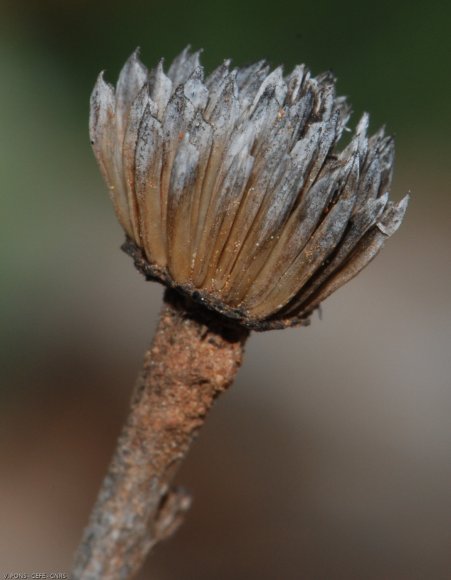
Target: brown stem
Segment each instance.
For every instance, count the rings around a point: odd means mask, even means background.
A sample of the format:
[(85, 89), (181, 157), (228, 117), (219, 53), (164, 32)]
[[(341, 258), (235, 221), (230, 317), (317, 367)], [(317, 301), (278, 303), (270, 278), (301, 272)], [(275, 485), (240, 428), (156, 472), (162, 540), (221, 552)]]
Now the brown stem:
[(243, 350), (248, 331), (205, 309), (179, 296), (173, 291), (166, 291), (165, 303), (153, 343), (145, 356), (143, 369), (137, 381), (128, 418), (76, 555), (72, 576), (72, 580), (119, 580), (132, 578), (140, 569), (149, 551), (155, 544), (171, 535), (180, 524), (191, 500), (183, 491), (169, 487), (174, 475), (217, 396), (231, 385), (242, 360)]

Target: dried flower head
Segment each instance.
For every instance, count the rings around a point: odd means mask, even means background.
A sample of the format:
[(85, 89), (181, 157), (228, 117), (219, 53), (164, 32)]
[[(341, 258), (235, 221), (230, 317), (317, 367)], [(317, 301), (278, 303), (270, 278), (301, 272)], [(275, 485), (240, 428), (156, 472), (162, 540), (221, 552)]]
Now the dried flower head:
[(125, 248), (148, 278), (157, 279), (253, 329), (279, 328), (305, 322), (319, 303), (359, 272), (372, 259), (401, 223), (407, 204), (407, 196), (398, 204), (388, 201), (394, 154), (393, 140), (381, 130), (368, 138), (368, 114), (362, 117), (349, 144), (340, 152), (335, 148), (348, 122), (351, 110), (345, 99), (335, 95), (335, 79), (328, 73), (313, 78), (303, 64), (284, 76), (281, 66), (272, 71), (264, 61), (239, 69), (231, 69), (227, 60), (206, 78), (197, 53), (185, 49), (173, 62), (165, 75), (162, 62), (149, 72), (134, 53), (122, 69), (115, 90), (100, 74), (91, 99), (90, 135), (93, 148), (112, 197), (117, 216), (128, 237)]

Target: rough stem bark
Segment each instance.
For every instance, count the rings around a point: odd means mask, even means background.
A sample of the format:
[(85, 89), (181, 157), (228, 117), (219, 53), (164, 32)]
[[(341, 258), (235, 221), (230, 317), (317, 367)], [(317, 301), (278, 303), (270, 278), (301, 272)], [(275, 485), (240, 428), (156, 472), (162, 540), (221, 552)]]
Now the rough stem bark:
[(128, 418), (119, 439), (116, 450), (76, 554), (72, 575), (72, 580), (128, 580), (138, 572), (152, 547), (172, 534), (180, 524), (190, 504), (190, 498), (182, 489), (171, 489), (170, 484), (216, 397), (230, 386), (242, 361), (243, 349), (249, 331), (238, 326), (227, 323), (225, 318), (196, 305), (172, 291), (166, 291), (165, 303), (152, 345), (145, 355), (143, 369), (137, 381)]

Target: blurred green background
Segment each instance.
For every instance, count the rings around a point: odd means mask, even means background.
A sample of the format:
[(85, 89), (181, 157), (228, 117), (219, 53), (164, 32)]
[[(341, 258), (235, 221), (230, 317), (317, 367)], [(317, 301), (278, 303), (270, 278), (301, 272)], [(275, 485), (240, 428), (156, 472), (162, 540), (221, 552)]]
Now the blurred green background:
[(356, 117), (365, 110), (370, 111), (373, 131), (383, 123), (396, 136), (397, 160), (392, 196), (398, 200), (408, 189), (414, 193), (405, 223), (380, 256), (361, 276), (326, 302), (322, 321), (315, 319), (311, 327), (253, 336), (237, 385), (218, 404), (178, 479), (193, 491), (195, 503), (183, 529), (150, 559), (141, 577), (162, 580), (252, 579), (443, 580), (451, 578), (451, 440), (450, 193), (450, 106), (451, 4), (443, 2), (271, 1), (230, 2), (40, 0), (0, 1), (0, 200), (0, 358), (0, 571), (67, 571), (125, 414), (134, 377), (154, 328), (161, 300), (161, 288), (145, 283), (119, 249), (122, 237), (88, 143), (87, 126), (89, 95), (99, 70), (105, 69), (111, 82), (134, 47), (140, 46), (144, 63), (152, 65), (163, 55), (168, 63), (186, 44), (205, 49), (203, 61), (209, 71), (227, 56), (238, 66), (265, 56), (273, 65), (306, 62), (315, 74), (331, 68), (338, 77), (338, 93), (349, 95)]

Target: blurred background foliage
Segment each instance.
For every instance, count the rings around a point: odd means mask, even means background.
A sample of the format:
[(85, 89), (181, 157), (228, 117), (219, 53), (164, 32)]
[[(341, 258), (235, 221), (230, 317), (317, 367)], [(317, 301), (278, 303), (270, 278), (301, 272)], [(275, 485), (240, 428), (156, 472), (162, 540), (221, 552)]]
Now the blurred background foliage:
[(168, 63), (186, 44), (205, 49), (203, 61), (208, 71), (228, 56), (238, 65), (265, 57), (274, 65), (306, 62), (314, 74), (330, 68), (338, 78), (338, 93), (348, 95), (355, 111), (352, 125), (363, 111), (370, 111), (373, 131), (383, 123), (396, 136), (397, 152), (394, 199), (411, 189), (414, 197), (405, 224), (384, 253), (357, 281), (326, 303), (324, 322), (315, 321), (310, 329), (254, 336), (238, 385), (218, 407), (181, 477), (197, 496), (194, 510), (177, 539), (160, 549), (143, 576), (164, 579), (312, 578), (437, 580), (451, 577), (450, 540), (450, 337), (450, 106), (451, 4), (439, 0), (362, 2), (355, 0), (208, 1), (0, 0), (0, 186), (0, 349), (1, 499), (3, 514), (0, 530), (0, 570), (66, 570), (126, 410), (131, 384), (158, 313), (161, 289), (144, 284), (118, 249), (122, 237), (90, 149), (87, 128), (89, 94), (101, 68), (113, 82), (127, 56), (139, 45), (144, 63), (155, 64), (162, 55)]

